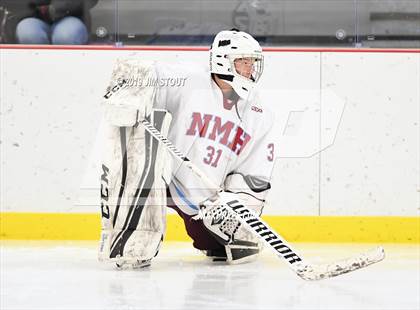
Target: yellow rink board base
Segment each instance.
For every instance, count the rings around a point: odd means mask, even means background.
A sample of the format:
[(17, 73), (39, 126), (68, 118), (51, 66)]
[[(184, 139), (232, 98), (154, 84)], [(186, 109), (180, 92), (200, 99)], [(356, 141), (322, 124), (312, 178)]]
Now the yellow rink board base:
[[(415, 243), (420, 243), (420, 217), (366, 216), (362, 217), (350, 216), (263, 216), (264, 220), (277, 232), (283, 236), (286, 240), (296, 242), (360, 242)], [(0, 239), (5, 240), (98, 240), (100, 232), (100, 214), (82, 213), (29, 213), (1, 212), (0, 217)], [(190, 240), (185, 231), (182, 219), (177, 214), (167, 214), (167, 232), (164, 240), (177, 241), (186, 241)]]

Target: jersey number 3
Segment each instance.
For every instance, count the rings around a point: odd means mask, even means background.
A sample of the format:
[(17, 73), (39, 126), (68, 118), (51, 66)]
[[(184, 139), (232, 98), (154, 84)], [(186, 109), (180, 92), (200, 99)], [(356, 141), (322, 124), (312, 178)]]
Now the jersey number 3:
[(270, 162), (274, 160), (274, 145), (275, 144), (271, 143), (267, 145), (268, 151), (269, 152), (267, 156), (268, 161), (270, 161)]
[(215, 150), (215, 148), (211, 146), (209, 146), (205, 149), (208, 151), (207, 156), (203, 160), (205, 164), (210, 165), (213, 167), (217, 167), (219, 159), (220, 159), (222, 152), (222, 150), (220, 149)]

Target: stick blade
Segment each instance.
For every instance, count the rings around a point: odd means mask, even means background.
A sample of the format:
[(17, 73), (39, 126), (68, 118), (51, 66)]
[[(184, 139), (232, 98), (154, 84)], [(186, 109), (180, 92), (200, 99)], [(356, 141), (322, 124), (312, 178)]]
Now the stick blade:
[(385, 252), (383, 247), (378, 247), (367, 252), (361, 254), (355, 257), (350, 258), (329, 264), (317, 265), (301, 265), (297, 267), (296, 271), (299, 276), (303, 279), (312, 281), (325, 279), (338, 276), (339, 275), (351, 272), (368, 266), (381, 261), (385, 258)]

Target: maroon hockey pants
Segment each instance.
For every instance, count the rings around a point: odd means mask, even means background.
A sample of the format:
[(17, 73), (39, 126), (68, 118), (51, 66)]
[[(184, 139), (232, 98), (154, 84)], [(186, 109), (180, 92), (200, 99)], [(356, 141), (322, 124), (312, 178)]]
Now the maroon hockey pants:
[(197, 249), (202, 250), (213, 250), (224, 249), (224, 246), (219, 243), (204, 226), (201, 220), (196, 220), (192, 219), (192, 216), (183, 213), (177, 205), (173, 201), (170, 194), (169, 189), (167, 189), (167, 206), (175, 210), (180, 216), (184, 221), (185, 227), (188, 235), (192, 238), (193, 242), (193, 246)]

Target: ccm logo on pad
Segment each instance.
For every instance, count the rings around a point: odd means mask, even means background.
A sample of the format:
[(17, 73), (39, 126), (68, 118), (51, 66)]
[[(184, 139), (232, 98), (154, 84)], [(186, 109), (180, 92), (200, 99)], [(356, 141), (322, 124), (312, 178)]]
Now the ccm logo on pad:
[(259, 113), (262, 113), (264, 111), (262, 109), (255, 106), (253, 106), (252, 105), (251, 110)]

